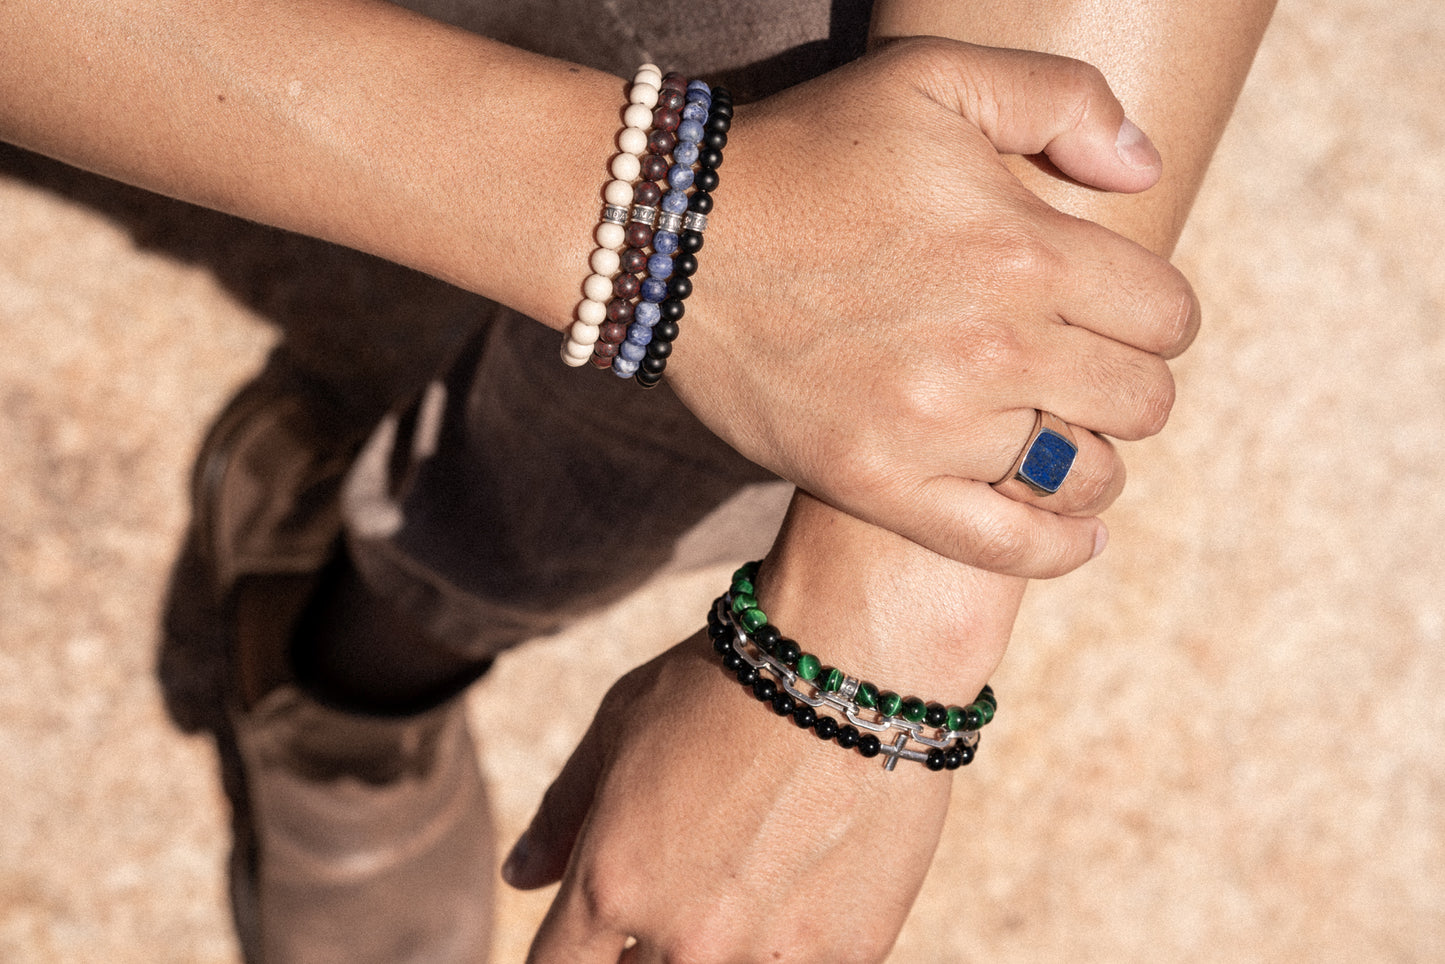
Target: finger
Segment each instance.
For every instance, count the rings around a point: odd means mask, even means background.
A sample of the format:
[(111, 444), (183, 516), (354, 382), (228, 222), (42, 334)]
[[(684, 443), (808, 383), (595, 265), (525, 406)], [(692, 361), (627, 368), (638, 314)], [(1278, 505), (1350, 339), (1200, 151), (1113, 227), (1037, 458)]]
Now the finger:
[(1202, 315), (1199, 301), (1189, 280), (1173, 265), (1138, 244), (1099, 225), (1046, 210), (1056, 249), (1070, 252), (1069, 272), (1052, 272), (1061, 319), (1117, 341), (1168, 358), (1176, 357), (1189, 347), (1198, 332)]
[(1099, 70), (1079, 60), (1031, 52), (953, 44), (947, 49), (956, 68), (941, 85), (934, 71), (924, 77), (925, 88), (937, 101), (953, 108), (980, 128), (1000, 153), (1028, 155), (1044, 153), (1061, 171), (1080, 182), (1105, 190), (1132, 193), (1154, 186), (1163, 170), (1160, 156), (1146, 135), (1127, 116)]
[[(1021, 481), (1000, 473), (1001, 482), (994, 485), (995, 491), (1015, 501), (1037, 506), (1062, 515), (1084, 517), (1097, 516), (1109, 507), (1123, 490), (1126, 480), (1126, 470), (1122, 459), (1110, 441), (1084, 429), (1073, 427), (1072, 436), (1077, 448), (1076, 456), (1058, 490), (1051, 494), (1040, 493)], [(1021, 451), (1004, 471), (1009, 474), (1022, 457)], [(1026, 440), (1030, 438), (1031, 430), (1026, 430), (1020, 437)]]
[(542, 887), (560, 880), (564, 874), (576, 840), (594, 799), (597, 781), (606, 755), (595, 721), (558, 776), (548, 788), (528, 828), (517, 841), (502, 868), (502, 877), (513, 887), (524, 890)]
[(1027, 578), (1051, 578), (1071, 572), (1101, 552), (1107, 543), (1107, 530), (1101, 519), (1067, 516), (1001, 496), (986, 483), (950, 476), (932, 477), (914, 488), (902, 501), (858, 508), (852, 514), (878, 525), (885, 525), (875, 514), (880, 507), (887, 513), (888, 527), (943, 556), (993, 572)]
[(1028, 374), (1029, 385), (1025, 393), (1029, 404), (1058, 416), (1071, 425), (1130, 442), (1155, 435), (1164, 428), (1175, 400), (1175, 382), (1168, 364), (1158, 356), (1065, 324), (1032, 329), (1025, 335), (1036, 342), (1029, 356), (1035, 360)]
[(555, 897), (534, 938), (527, 959), (527, 964), (610, 964), (627, 959), (628, 936), (615, 929), (601, 924), (581, 889), (570, 877)]

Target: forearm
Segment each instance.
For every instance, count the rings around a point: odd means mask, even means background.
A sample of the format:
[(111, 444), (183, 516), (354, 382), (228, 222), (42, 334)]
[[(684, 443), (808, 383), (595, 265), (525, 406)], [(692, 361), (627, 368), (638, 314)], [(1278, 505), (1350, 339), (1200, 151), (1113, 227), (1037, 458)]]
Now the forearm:
[(173, 0), (76, 1), (16, 0), (0, 8), (0, 137), (71, 163), (175, 197), (375, 253), (468, 287), (561, 329), (570, 317), (585, 268), (621, 103), (620, 80), (495, 43), (372, 0), (249, 0), (243, 3)]

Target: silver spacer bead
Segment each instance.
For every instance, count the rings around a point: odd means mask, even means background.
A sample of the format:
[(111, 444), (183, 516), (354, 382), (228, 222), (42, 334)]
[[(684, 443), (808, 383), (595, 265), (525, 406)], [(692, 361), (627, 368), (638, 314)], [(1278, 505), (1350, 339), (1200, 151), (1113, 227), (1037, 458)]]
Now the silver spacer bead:
[(624, 206), (614, 205), (609, 204), (604, 206), (602, 217), (603, 223), (612, 223), (622, 225), (626, 224), (628, 217), (628, 208)]
[(684, 229), (695, 231), (701, 233), (705, 231), (707, 224), (707, 215), (698, 212), (688, 211), (684, 218)]
[(675, 213), (663, 211), (659, 214), (656, 226), (657, 231), (668, 231), (676, 234), (681, 228), (684, 222), (683, 216)]
[(632, 209), (631, 218), (632, 222), (640, 222), (650, 227), (656, 223), (659, 213), (659, 208), (640, 205), (634, 205)]
[(838, 691), (838, 696), (843, 700), (848, 701), (852, 701), (856, 695), (860, 684), (860, 679), (845, 676), (844, 680)]

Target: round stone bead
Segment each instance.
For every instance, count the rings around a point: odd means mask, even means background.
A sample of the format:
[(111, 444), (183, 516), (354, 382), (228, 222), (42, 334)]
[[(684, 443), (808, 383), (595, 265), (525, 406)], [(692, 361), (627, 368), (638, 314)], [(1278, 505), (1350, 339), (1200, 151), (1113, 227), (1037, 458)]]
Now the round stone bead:
[(713, 198), (710, 193), (703, 191), (696, 191), (689, 197), (688, 206), (688, 210), (705, 215), (710, 213), (713, 209)]
[(667, 192), (660, 202), (660, 206), (663, 211), (674, 214), (683, 214), (689, 210), (689, 198), (685, 190), (674, 189)]
[(705, 148), (699, 148), (696, 161), (699, 167), (709, 170), (715, 170), (722, 165), (723, 155), (721, 151), (715, 148), (707, 147)]
[(630, 273), (640, 273), (646, 269), (648, 258), (647, 253), (642, 249), (634, 247), (628, 247), (623, 250), (619, 257), (619, 264), (620, 270)]
[(670, 166), (668, 159), (662, 156), (647, 154), (639, 162), (639, 169), (642, 176), (649, 181), (661, 181), (665, 179)]
[(851, 749), (857, 746), (861, 737), (860, 731), (855, 727), (850, 724), (845, 724), (839, 728), (836, 738), (837, 744), (845, 749)]
[(578, 321), (588, 326), (598, 326), (607, 320), (607, 307), (603, 302), (591, 299), (585, 299), (579, 303), (577, 311)]
[(660, 279), (649, 277), (641, 282), (639, 293), (644, 300), (654, 302), (660, 302), (668, 296), (668, 283)]
[(955, 748), (959, 751), (961, 758), (961, 765), (967, 765), (972, 762), (976, 754), (976, 747), (965, 745), (959, 745)]
[(620, 322), (610, 322), (600, 327), (599, 341), (611, 345), (618, 345), (626, 338), (627, 325)]
[(656, 231), (653, 236), (652, 242), (654, 250), (659, 253), (670, 255), (676, 253), (680, 244), (680, 239), (678, 234), (668, 231)]
[(928, 703), (926, 709), (923, 723), (934, 728), (942, 727), (947, 722), (947, 711), (943, 705), (936, 703)]
[(817, 677), (821, 668), (820, 662), (817, 657), (809, 653), (804, 653), (799, 656), (796, 665), (796, 672), (803, 680), (812, 681)]
[(652, 242), (653, 229), (645, 224), (633, 221), (625, 227), (625, 239), (627, 244), (640, 248), (648, 246)]
[(663, 320), (680, 321), (683, 317), (685, 313), (685, 307), (683, 302), (675, 298), (670, 298), (663, 301), (660, 305)]
[(619, 351), (618, 358), (630, 362), (639, 364), (645, 355), (645, 346), (639, 345), (631, 341), (624, 341), (619, 347)]
[(897, 693), (890, 691), (885, 691), (879, 694), (877, 708), (880, 713), (887, 717), (897, 717), (901, 711), (903, 700)]
[(629, 323), (633, 320), (634, 309), (631, 302), (622, 298), (615, 298), (607, 305), (607, 319), (614, 322)]
[(781, 691), (776, 693), (772, 700), (772, 707), (775, 713), (780, 716), (785, 716), (790, 715), (796, 710), (796, 704), (792, 697), (785, 692)]
[(613, 179), (608, 182), (604, 189), (604, 200), (609, 204), (621, 207), (626, 207), (632, 205), (634, 198), (634, 186), (629, 182)]
[(875, 735), (868, 733), (860, 736), (857, 747), (858, 751), (863, 757), (868, 758), (876, 757), (882, 748), (879, 740)]
[[(761, 609), (749, 609), (740, 614), (740, 621), (745, 630), (750, 632), (755, 630), (767, 622), (767, 618)], [(661, 346), (666, 346), (670, 351), (671, 343), (660, 342), (655, 344)], [(649, 345), (649, 351), (655, 346)], [(666, 357), (665, 354), (657, 357)]]
[(854, 699), (861, 707), (869, 709), (877, 709), (879, 693), (875, 685), (868, 682), (860, 682)]
[(693, 290), (693, 284), (689, 277), (683, 276), (675, 276), (668, 283), (668, 295), (673, 298), (684, 300), (690, 296)]
[(644, 371), (640, 371), (634, 376), (634, 380), (638, 387), (644, 389), (651, 389), (661, 382), (662, 374), (650, 374)]
[(663, 90), (669, 90), (686, 91), (688, 80), (679, 71), (670, 71), (663, 75), (662, 81), (659, 86)]
[(617, 251), (604, 248), (597, 248), (593, 252), (589, 260), (590, 265), (593, 271), (599, 274), (610, 276), (616, 274), (620, 267), (621, 257)]
[(725, 133), (729, 131), (731, 123), (731, 116), (717, 114), (709, 117), (705, 124), (707, 131), (717, 131)]
[(661, 186), (652, 180), (639, 183), (635, 189), (635, 203), (644, 206), (656, 206), (662, 195)]
[(752, 686), (759, 677), (756, 669), (745, 662), (742, 666), (737, 669), (735, 675), (739, 683), (745, 686)]
[(910, 696), (903, 700), (899, 709), (899, 715), (909, 722), (920, 723), (924, 720), (927, 711), (925, 703), (919, 698)]
[(746, 661), (735, 651), (730, 648), (728, 652), (724, 654), (722, 661), (724, 668), (731, 673), (735, 673), (739, 667), (746, 665)]
[(983, 717), (982, 725), (987, 725), (994, 717), (996, 710), (996, 705), (990, 702), (980, 701), (975, 704), (979, 709)]
[(714, 651), (721, 656), (731, 651), (731, 641), (729, 637), (725, 635), (712, 637)]
[[(647, 326), (635, 322), (629, 326), (626, 342), (623, 345), (629, 344), (644, 349), (652, 339), (652, 330)], [(641, 362), (645, 356), (645, 350), (634, 359)]]
[(733, 600), (730, 609), (735, 614), (740, 614), (746, 610), (758, 608), (759, 602), (756, 597), (750, 594), (742, 593), (733, 596)]
[(637, 372), (637, 363), (620, 357), (614, 357), (611, 366), (613, 372), (619, 377), (624, 378), (632, 377)]
[[(681, 121), (680, 110), (659, 107), (652, 113), (652, 127), (675, 132)], [(726, 144), (726, 135), (722, 135), (724, 139), (723, 143)]]
[[(595, 352), (589, 361), (593, 367), (604, 370), (610, 370), (611, 366), (612, 357), (603, 355)], [(615, 353), (616, 346), (606, 346), (612, 348)]]
[(799, 646), (794, 640), (784, 637), (779, 639), (775, 645), (773, 654), (778, 660), (791, 667), (795, 665), (802, 654)]
[(688, 82), (686, 90), (689, 95), (700, 94), (710, 96), (711, 88), (708, 83), (700, 79), (695, 79)]
[(661, 358), (656, 358), (649, 355), (641, 361), (639, 374), (643, 373), (660, 375), (666, 369), (666, 360)]
[(758, 573), (760, 560), (753, 560), (742, 565), (735, 571), (732, 577), (734, 579), (741, 577), (745, 577), (749, 579), (756, 579)]
[(819, 716), (816, 720), (814, 726), (815, 733), (820, 739), (827, 740), (833, 739), (837, 734), (839, 729), (837, 722), (834, 718), (827, 716)]
[(728, 137), (727, 132), (713, 129), (707, 129), (700, 143), (703, 147), (714, 148), (721, 150), (726, 147)]
[(618, 299), (629, 299), (635, 297), (640, 289), (641, 280), (636, 274), (626, 273), (617, 276), (612, 283), (612, 293)]
[(583, 293), (586, 298), (597, 301), (606, 301), (612, 293), (613, 283), (611, 278), (601, 274), (593, 273), (586, 278), (583, 285)]
[(755, 698), (762, 702), (771, 702), (777, 694), (777, 686), (772, 680), (760, 675), (752, 684), (752, 688)]
[[(699, 123), (699, 138), (701, 133), (701, 125), (707, 120), (709, 113), (709, 105), (700, 100), (688, 100), (681, 112), (682, 122), (679, 126), (680, 133), (685, 123), (694, 122)], [(692, 139), (697, 140), (698, 136)]]
[(693, 185), (695, 178), (692, 168), (675, 163), (669, 170), (667, 176), (669, 185), (676, 190), (685, 190)]
[(623, 152), (635, 155), (640, 155), (648, 149), (649, 135), (645, 130), (637, 127), (625, 127), (620, 132), (617, 139), (618, 148)]
[(835, 667), (825, 667), (819, 674), (819, 686), (826, 692), (837, 692), (842, 686), (845, 676), (841, 670)]
[(977, 730), (984, 724), (983, 715), (976, 704), (972, 704), (966, 709), (964, 715), (964, 724), (963, 729), (968, 730)]
[[(770, 624), (753, 633), (753, 641), (767, 653), (774, 653), (778, 642), (782, 637), (776, 626)], [(657, 337), (661, 337), (660, 333)]]
[(650, 109), (657, 105), (659, 97), (659, 90), (658, 85), (638, 82), (636, 78), (629, 94), (629, 100), (631, 104), (638, 104)]
[[(576, 322), (569, 328), (569, 346), (577, 346), (579, 351), (575, 353), (579, 357), (584, 358), (591, 353), (591, 349), (600, 337), (600, 326)], [(587, 349), (583, 353), (581, 349)]]
[(654, 339), (669, 342), (674, 341), (680, 332), (679, 326), (675, 322), (667, 321), (661, 321), (653, 326), (653, 331)]
[(657, 253), (648, 258), (647, 269), (650, 276), (662, 280), (667, 280), (673, 273), (673, 259), (664, 253)]
[(806, 729), (811, 727), (815, 724), (817, 717), (813, 708), (804, 704), (796, 707), (793, 713), (793, 718), (796, 725), (800, 728)]
[(937, 748), (934, 748), (929, 750), (926, 756), (925, 764), (930, 771), (942, 771), (945, 766), (945, 752)]
[(697, 162), (700, 153), (697, 144), (684, 142), (679, 144), (671, 154), (675, 163), (691, 166)]
[(946, 711), (946, 728), (951, 731), (961, 731), (964, 727), (964, 708), (957, 706), (949, 706)]
[(696, 173), (694, 183), (697, 189), (709, 192), (715, 191), (720, 183), (720, 178), (715, 169), (709, 168), (701, 169)]
[(648, 352), (649, 356), (660, 359), (665, 359), (670, 356), (672, 349), (672, 342), (663, 340), (654, 337), (654, 339), (648, 346)]
[[(696, 271), (698, 267), (698, 261), (694, 253), (682, 252), (674, 257), (674, 273), (686, 277), (691, 277)], [(678, 241), (681, 243), (681, 236)]]
[(685, 102), (685, 92), (674, 88), (661, 89), (657, 101), (657, 106), (664, 109), (673, 110), (680, 110)]
[(957, 770), (962, 764), (962, 755), (958, 748), (954, 747), (945, 752), (944, 756), (945, 768), (949, 770)]
[(608, 362), (617, 355), (618, 349), (618, 343), (602, 341), (599, 336), (599, 341), (594, 344), (593, 348), (593, 352), (595, 356)]
[(621, 249), (625, 243), (625, 229), (623, 225), (607, 222), (600, 222), (596, 230), (595, 237), (599, 245), (611, 249)]
[(612, 160), (609, 170), (613, 177), (620, 180), (633, 181), (637, 179), (642, 170), (642, 161), (633, 153), (618, 153)]
[(640, 65), (634, 77), (634, 83), (646, 83), (655, 87), (659, 87), (663, 76), (659, 68), (655, 64), (647, 63)]
[(633, 104), (624, 109), (623, 120), (625, 125), (646, 130), (651, 128), (653, 121), (653, 112), (652, 108), (639, 104)]
[(638, 302), (634, 309), (634, 321), (653, 327), (657, 324), (661, 316), (659, 307), (656, 303), (648, 302)]
[(691, 120), (686, 118), (686, 111), (684, 111), (683, 118), (678, 127), (676, 135), (678, 139), (685, 142), (696, 143), (701, 141), (705, 133), (704, 124), (696, 120)]
[(682, 252), (693, 254), (701, 250), (704, 244), (704, 240), (703, 235), (699, 232), (691, 230), (687, 230), (682, 232), (679, 238), (679, 247)]
[[(679, 135), (669, 131), (661, 130), (654, 130), (651, 134), (646, 136), (644, 147), (646, 151), (658, 155), (666, 155), (672, 153), (677, 146)], [(642, 153), (642, 151), (637, 151), (633, 153)]]

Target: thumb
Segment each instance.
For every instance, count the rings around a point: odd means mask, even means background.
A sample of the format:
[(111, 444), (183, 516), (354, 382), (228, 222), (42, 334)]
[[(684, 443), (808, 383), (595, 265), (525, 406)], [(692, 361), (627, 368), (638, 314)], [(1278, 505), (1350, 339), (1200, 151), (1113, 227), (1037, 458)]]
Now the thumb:
[(1128, 117), (1100, 71), (1083, 61), (1055, 55), (950, 43), (947, 54), (953, 69), (931, 72), (937, 81), (929, 84), (928, 94), (976, 124), (1000, 153), (1026, 155), (1045, 154), (1065, 174), (1087, 185), (1110, 191), (1136, 193), (1155, 185), (1163, 171), (1160, 155), (1150, 140)]
[(512, 887), (523, 890), (540, 888), (560, 880), (565, 871), (580, 830), (593, 802), (605, 752), (595, 721), (558, 776), (549, 787), (527, 829), (515, 843), (502, 868), (502, 877)]

